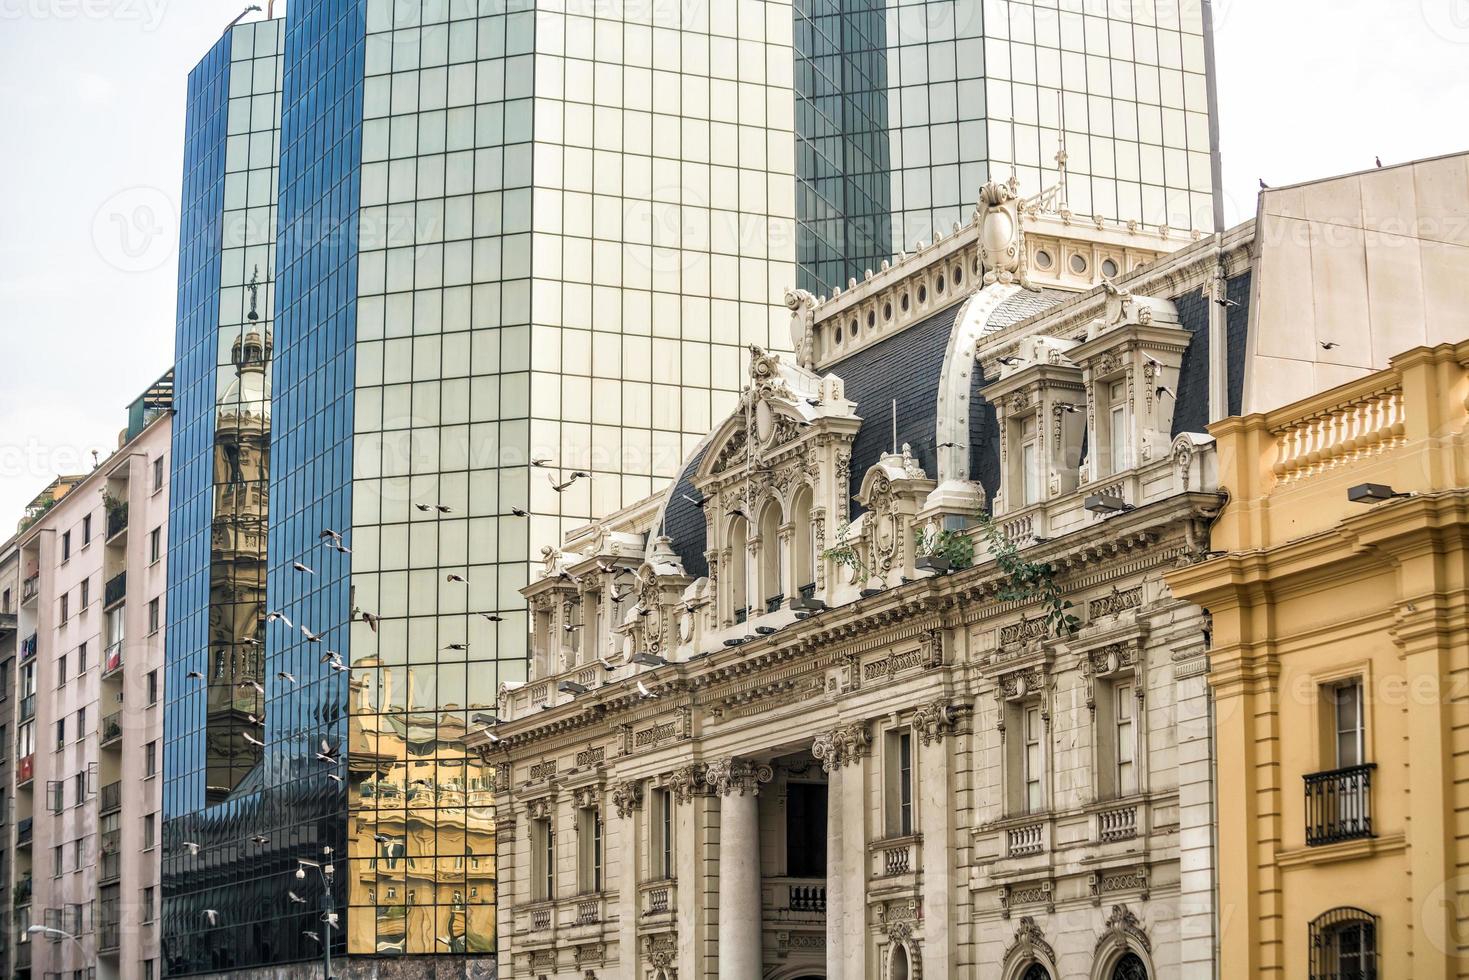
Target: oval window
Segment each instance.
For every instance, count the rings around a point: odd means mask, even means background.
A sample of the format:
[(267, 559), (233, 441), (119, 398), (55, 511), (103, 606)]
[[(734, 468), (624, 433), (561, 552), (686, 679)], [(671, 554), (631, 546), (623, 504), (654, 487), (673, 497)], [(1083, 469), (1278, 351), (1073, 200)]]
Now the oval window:
[(1080, 254), (1074, 254), (1070, 260), (1070, 267), (1072, 272), (1079, 275), (1086, 274), (1088, 267), (1088, 263), (1085, 257)]
[(1118, 274), (1120, 270), (1116, 262), (1112, 259), (1108, 258), (1103, 261), (1102, 266), (1103, 275), (1109, 278), (1115, 278)]
[(941, 295), (945, 289), (945, 278), (941, 273), (936, 280), (936, 291)]
[(1043, 270), (1049, 270), (1053, 267), (1054, 261), (1052, 256), (1048, 251), (1041, 249), (1036, 252), (1035, 256), (1035, 260), (1037, 267)]
[(927, 298), (926, 287), (920, 286), (918, 289), (917, 296), (918, 302), (921, 304), (925, 303)]

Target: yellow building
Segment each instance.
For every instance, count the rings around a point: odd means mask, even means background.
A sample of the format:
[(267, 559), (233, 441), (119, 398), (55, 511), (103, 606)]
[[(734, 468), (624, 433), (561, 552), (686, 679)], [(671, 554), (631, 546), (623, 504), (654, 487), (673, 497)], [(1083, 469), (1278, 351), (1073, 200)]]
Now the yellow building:
[(1469, 396), (1469, 342), (1413, 349), (1392, 359), (1389, 368), (1274, 411), (1227, 419), (1210, 427), (1218, 442), (1220, 482), (1232, 493), (1211, 538), (1221, 557), (1169, 573), (1175, 595), (1200, 604), (1212, 614), (1211, 684), (1216, 700), (1221, 977), (1430, 977), (1469, 976), (1469, 653), (1469, 460), (1465, 433)]

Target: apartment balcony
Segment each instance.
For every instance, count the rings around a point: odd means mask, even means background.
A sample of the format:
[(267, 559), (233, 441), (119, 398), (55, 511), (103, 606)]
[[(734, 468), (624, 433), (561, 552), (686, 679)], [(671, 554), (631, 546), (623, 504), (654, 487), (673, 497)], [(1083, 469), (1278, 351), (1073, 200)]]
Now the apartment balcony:
[(805, 921), (820, 923), (825, 920), (827, 905), (827, 886), (825, 878), (766, 877), (762, 881), (762, 904), (767, 913), (767, 919), (772, 914), (782, 922)]
[(101, 675), (105, 679), (121, 669), (124, 663), (124, 643), (123, 639), (117, 639), (106, 647), (103, 653)]
[(29, 576), (23, 581), (22, 586), (21, 600), (22, 604), (33, 602), (37, 597), (39, 589), (39, 573), (37, 572)]
[(677, 886), (673, 879), (659, 879), (643, 883), (639, 886), (638, 907), (640, 924), (650, 925), (666, 923), (672, 923), (675, 915)]
[(27, 846), (32, 842), (34, 817), (25, 817), (18, 821), (17, 826), (17, 846)]
[(37, 651), (37, 647), (38, 639), (37, 634), (33, 632), (30, 636), (26, 637), (21, 643), (20, 652), (20, 658), (23, 662), (34, 657)]
[(122, 711), (118, 710), (103, 717), (100, 730), (100, 743), (102, 747), (107, 747), (120, 742), (123, 734), (122, 717)]
[(32, 898), (33, 890), (33, 881), (31, 877), (25, 877), (17, 880), (13, 889), (13, 902), (16, 907), (20, 907), (29, 904)]
[(16, 782), (18, 787), (30, 784), (34, 778), (34, 753), (20, 757), (17, 761), (16, 772)]
[(97, 928), (98, 946), (100, 952), (110, 952), (117, 951), (120, 947), (120, 926), (117, 921), (99, 923)]
[(922, 835), (910, 835), (873, 842), (869, 847), (870, 855), (870, 872), (872, 878), (888, 878), (916, 874), (922, 867), (921, 847), (922, 843)]
[(114, 539), (125, 533), (128, 527), (128, 503), (121, 503), (107, 508), (106, 529), (106, 540), (109, 544), (113, 543)]
[(119, 573), (107, 581), (104, 590), (104, 608), (110, 608), (122, 602), (126, 596), (126, 571)]
[(28, 695), (21, 698), (18, 707), (18, 721), (23, 723), (34, 718), (35, 712), (35, 695)]
[(121, 809), (121, 781), (115, 781), (101, 787), (99, 798), (99, 814), (105, 814)]
[(33, 943), (28, 940), (19, 943), (16, 949), (15, 966), (18, 971), (23, 970), (28, 970), (31, 964), (31, 950)]
[(1371, 810), (1371, 776), (1375, 763), (1304, 775), (1306, 819), (1305, 833), (1307, 846), (1321, 846), (1349, 840), (1373, 837)]
[(13, 611), (0, 612), (0, 637), (6, 637), (16, 632), (18, 628), (18, 614)]

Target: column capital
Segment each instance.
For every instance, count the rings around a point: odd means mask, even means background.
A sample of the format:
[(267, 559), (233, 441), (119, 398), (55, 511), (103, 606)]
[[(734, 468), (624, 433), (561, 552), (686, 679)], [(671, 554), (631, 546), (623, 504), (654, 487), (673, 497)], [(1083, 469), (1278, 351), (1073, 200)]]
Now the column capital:
[(829, 773), (848, 764), (860, 762), (870, 751), (871, 739), (869, 727), (866, 722), (854, 722), (817, 735), (813, 743), (812, 753), (822, 764), (824, 770)]
[(642, 808), (643, 800), (643, 783), (639, 780), (629, 780), (615, 785), (612, 794), (612, 799), (619, 817), (626, 819), (631, 816), (634, 811)]
[(708, 763), (705, 769), (704, 777), (709, 786), (721, 797), (736, 795), (758, 795), (759, 784), (770, 782), (773, 777), (773, 768), (767, 765), (754, 763), (747, 760), (732, 757)]

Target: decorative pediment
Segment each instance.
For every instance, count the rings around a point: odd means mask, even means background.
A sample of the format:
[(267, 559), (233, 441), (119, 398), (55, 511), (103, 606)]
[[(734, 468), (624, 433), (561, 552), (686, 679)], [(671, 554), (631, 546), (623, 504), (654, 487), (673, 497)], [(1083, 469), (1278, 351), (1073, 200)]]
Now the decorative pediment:
[[(1004, 962), (1008, 966), (1020, 963), (1039, 961), (1047, 965), (1054, 965), (1055, 959), (1054, 948), (1045, 939), (1043, 931), (1030, 916), (1022, 916), (1013, 941), (1005, 953)], [(1007, 970), (1005, 975), (1014, 975), (1011, 971)]]
[(1110, 954), (1135, 950), (1146, 953), (1151, 951), (1151, 944), (1136, 915), (1124, 905), (1118, 904), (1112, 906), (1103, 935), (1098, 939), (1094, 951), (1094, 959), (1099, 959)]

